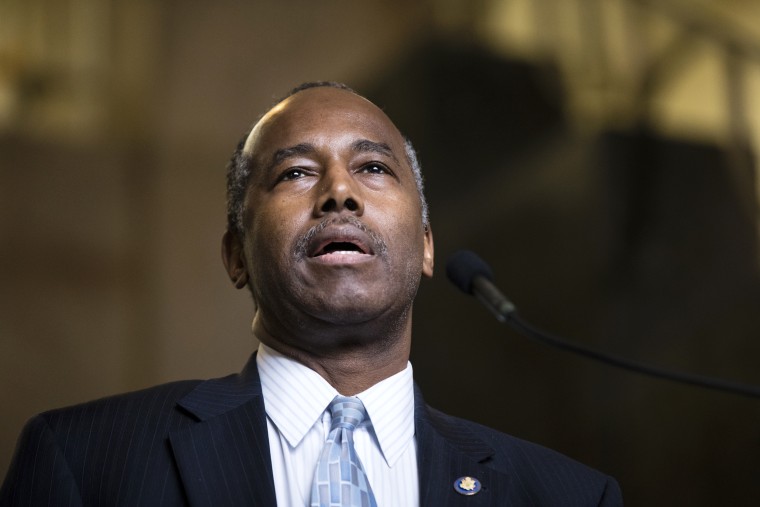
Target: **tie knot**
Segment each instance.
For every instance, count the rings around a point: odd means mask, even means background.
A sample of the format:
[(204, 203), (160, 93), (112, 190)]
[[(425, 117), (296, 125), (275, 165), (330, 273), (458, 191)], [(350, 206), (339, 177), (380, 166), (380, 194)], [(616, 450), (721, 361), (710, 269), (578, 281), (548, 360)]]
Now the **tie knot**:
[(331, 427), (331, 431), (337, 428), (341, 427), (346, 429), (352, 431), (364, 420), (367, 414), (364, 405), (358, 398), (350, 397), (336, 396), (329, 406), (332, 418)]

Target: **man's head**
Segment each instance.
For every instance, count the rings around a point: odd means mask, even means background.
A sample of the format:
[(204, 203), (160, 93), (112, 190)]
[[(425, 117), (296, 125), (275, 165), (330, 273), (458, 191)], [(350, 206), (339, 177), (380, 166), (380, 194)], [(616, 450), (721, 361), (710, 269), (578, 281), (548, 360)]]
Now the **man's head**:
[(254, 325), (259, 338), (314, 352), (347, 345), (360, 346), (373, 335), (379, 340), (410, 334), (411, 308), (421, 275), (433, 275), (433, 245), (422, 190), (421, 177), (413, 150), (386, 115), (371, 102), (338, 84), (303, 85), (267, 112), (241, 142), (229, 168), (229, 228), (223, 243), (223, 254), (228, 273), (237, 287), (249, 286), (259, 307)]
[[(243, 203), (251, 172), (250, 157), (243, 152), (246, 143), (255, 124), (239, 140), (237, 147), (230, 160), (227, 167), (227, 230), (236, 234), (242, 233)], [(405, 154), (414, 174), (418, 192), (422, 203), (422, 219), (425, 226), (429, 226), (429, 214), (427, 202), (424, 193), (424, 187), (421, 169), (417, 154), (410, 140), (405, 139)], [(286, 96), (279, 100), (277, 104), (297, 93), (311, 88), (328, 87), (344, 90), (353, 93), (357, 93), (343, 83), (322, 81), (303, 83), (290, 91)]]

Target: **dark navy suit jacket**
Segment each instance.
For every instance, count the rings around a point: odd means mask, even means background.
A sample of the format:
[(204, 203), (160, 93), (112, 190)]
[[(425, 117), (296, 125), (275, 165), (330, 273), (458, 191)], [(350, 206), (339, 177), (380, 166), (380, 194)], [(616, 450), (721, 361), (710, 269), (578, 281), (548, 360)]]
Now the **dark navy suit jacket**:
[[(181, 381), (45, 413), (31, 419), (21, 435), (13, 462), (0, 492), (0, 506), (251, 506), (276, 506), (263, 397), (254, 355), (241, 374), (207, 381)], [(453, 418), (426, 406), (417, 388), (415, 392), (415, 417), (421, 506), (622, 506), (620, 491), (615, 480), (550, 450), (461, 419)], [(472, 475), (482, 483), (482, 491), (472, 496), (462, 496), (453, 489), (456, 478)]]

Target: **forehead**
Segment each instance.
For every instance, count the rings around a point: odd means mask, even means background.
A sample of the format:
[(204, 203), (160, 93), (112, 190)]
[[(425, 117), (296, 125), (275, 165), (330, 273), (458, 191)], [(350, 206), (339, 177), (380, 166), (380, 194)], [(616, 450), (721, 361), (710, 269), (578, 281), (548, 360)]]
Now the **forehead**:
[(329, 87), (319, 87), (302, 91), (282, 101), (265, 114), (252, 130), (244, 146), (244, 154), (258, 158), (285, 146), (306, 142), (318, 144), (351, 141), (361, 138), (389, 145), (393, 151), (403, 150), (403, 138), (391, 120), (376, 106), (366, 99), (348, 91)]

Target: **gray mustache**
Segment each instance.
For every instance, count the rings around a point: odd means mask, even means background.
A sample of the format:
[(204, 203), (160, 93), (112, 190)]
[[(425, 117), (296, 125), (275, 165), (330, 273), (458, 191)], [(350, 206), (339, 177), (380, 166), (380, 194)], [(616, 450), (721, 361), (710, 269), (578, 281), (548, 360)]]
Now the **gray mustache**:
[(308, 246), (315, 236), (321, 232), (326, 228), (333, 225), (340, 225), (347, 224), (351, 225), (365, 233), (370, 239), (372, 249), (376, 255), (385, 255), (387, 251), (387, 246), (381, 237), (360, 220), (353, 216), (336, 217), (328, 218), (313, 226), (300, 238), (296, 244), (294, 252), (296, 257), (301, 258), (307, 256), (307, 252)]

